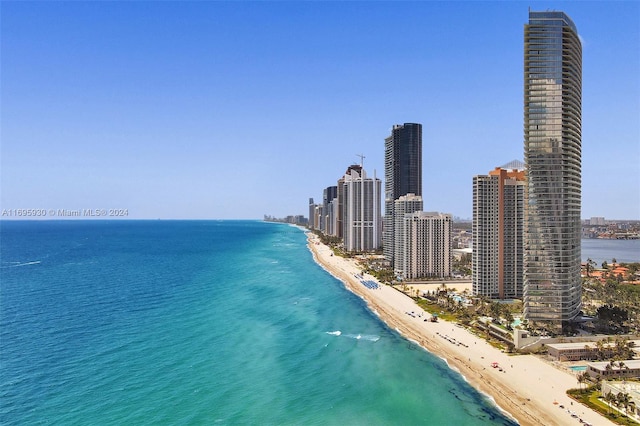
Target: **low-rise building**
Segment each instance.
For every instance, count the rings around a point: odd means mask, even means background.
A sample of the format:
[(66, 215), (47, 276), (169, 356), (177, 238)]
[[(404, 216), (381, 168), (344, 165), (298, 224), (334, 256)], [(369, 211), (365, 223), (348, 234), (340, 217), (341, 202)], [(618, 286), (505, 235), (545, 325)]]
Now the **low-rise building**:
[[(580, 342), (554, 343), (546, 344), (548, 354), (557, 360), (562, 361), (596, 360), (600, 351), (600, 359), (607, 359), (613, 357), (616, 349), (615, 345), (615, 341), (608, 343), (604, 343), (601, 350), (599, 350), (595, 341), (582, 341)], [(636, 340), (632, 340), (634, 348), (640, 348), (640, 341)]]
[(640, 360), (623, 360), (616, 362), (617, 361), (609, 362), (605, 361), (599, 362), (592, 362), (587, 364), (587, 372), (592, 378), (600, 377), (601, 379), (608, 380), (620, 378), (640, 378)]
[[(547, 346), (548, 354), (557, 360), (562, 361), (571, 361), (590, 360), (597, 359), (597, 353), (596, 348), (593, 342), (572, 342), (570, 343), (552, 343), (545, 345)], [(613, 352), (611, 348), (603, 347), (603, 356), (608, 358), (612, 356)]]

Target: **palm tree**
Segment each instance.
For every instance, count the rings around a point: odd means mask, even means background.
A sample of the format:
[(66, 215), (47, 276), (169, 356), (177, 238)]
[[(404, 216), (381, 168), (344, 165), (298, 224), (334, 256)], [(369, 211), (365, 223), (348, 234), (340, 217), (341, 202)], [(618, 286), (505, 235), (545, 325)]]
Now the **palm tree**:
[(490, 309), (491, 314), (493, 318), (494, 322), (499, 322), (500, 317), (502, 309), (501, 310), (502, 306), (500, 303), (496, 302), (491, 302)]
[(616, 397), (613, 395), (611, 391), (608, 391), (604, 396), (605, 401), (607, 402), (608, 408), (608, 412), (610, 415), (611, 411), (611, 405), (613, 401)]
[(512, 329), (511, 323), (512, 324), (514, 320), (514, 318), (510, 310), (508, 309), (506, 309), (504, 315), (504, 317), (508, 331)]
[(586, 263), (585, 266), (586, 273), (587, 277), (590, 277), (590, 274), (592, 270), (593, 265), (592, 267), (593, 260), (590, 258), (588, 258)]
[(596, 388), (597, 390), (601, 390), (602, 380), (602, 378), (600, 374), (598, 374), (595, 379), (596, 383)]
[(597, 358), (598, 360), (602, 360), (604, 357), (604, 341), (602, 340), (598, 340), (600, 341), (596, 341), (596, 346)]
[(579, 374), (578, 372), (576, 376), (581, 392), (582, 390), (582, 385), (586, 380), (585, 373), (584, 375), (581, 371)]
[(591, 347), (587, 344), (585, 344), (584, 348), (586, 353), (590, 353), (592, 348), (593, 347)]
[(627, 410), (629, 406), (629, 403), (631, 399), (629, 394), (627, 393), (619, 392), (616, 396), (616, 401), (618, 405), (623, 407), (625, 414), (627, 413)]
[(613, 370), (613, 365), (614, 361), (610, 361), (610, 363), (605, 366), (605, 369), (607, 373), (607, 376), (609, 376), (611, 371)]
[(591, 377), (587, 371), (584, 371), (583, 373), (584, 383), (588, 386), (591, 381)]
[(628, 375), (629, 367), (626, 365), (624, 365), (625, 373), (623, 376), (623, 382), (626, 382), (626, 379)]
[(613, 405), (617, 410), (620, 406), (621, 399), (620, 401), (619, 397), (620, 393), (613, 395), (612, 401), (611, 401)]

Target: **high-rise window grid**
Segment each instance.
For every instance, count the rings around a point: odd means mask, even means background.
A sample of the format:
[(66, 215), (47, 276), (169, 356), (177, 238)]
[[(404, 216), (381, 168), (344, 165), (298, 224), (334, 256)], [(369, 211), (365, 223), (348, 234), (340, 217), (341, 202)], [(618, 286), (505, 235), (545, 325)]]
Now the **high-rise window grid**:
[(582, 60), (581, 46), (576, 27), (568, 16), (562, 12), (532, 12), (525, 29), (524, 70), (525, 75), (524, 94), (524, 130), (527, 183), (525, 190), (524, 308), (526, 318), (534, 322), (545, 322), (553, 328), (560, 330), (578, 315), (581, 307), (580, 256), (581, 158), (581, 106)]

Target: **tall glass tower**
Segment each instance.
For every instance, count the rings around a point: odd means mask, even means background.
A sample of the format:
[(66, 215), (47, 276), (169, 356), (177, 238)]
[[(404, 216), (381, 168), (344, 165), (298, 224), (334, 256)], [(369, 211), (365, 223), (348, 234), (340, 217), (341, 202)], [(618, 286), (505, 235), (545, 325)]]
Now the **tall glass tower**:
[(394, 262), (394, 225), (395, 221), (394, 208), (394, 202), (400, 197), (411, 193), (417, 196), (422, 196), (422, 125), (418, 123), (405, 123), (401, 125), (394, 125), (390, 136), (385, 139), (385, 207), (383, 239), (383, 250), (385, 259), (390, 262), (392, 267)]
[(529, 321), (557, 332), (564, 330), (579, 313), (581, 308), (581, 282), (580, 273), (581, 251), (581, 119), (582, 49), (576, 26), (564, 12), (530, 12), (524, 33), (524, 154), (526, 163), (524, 254), (524, 315)]

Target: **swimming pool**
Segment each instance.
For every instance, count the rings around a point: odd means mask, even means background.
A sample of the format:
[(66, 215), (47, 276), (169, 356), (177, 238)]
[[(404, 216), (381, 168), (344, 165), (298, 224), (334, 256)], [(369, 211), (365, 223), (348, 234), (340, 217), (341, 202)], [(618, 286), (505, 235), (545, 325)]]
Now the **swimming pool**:
[(572, 366), (568, 367), (572, 370), (577, 371), (586, 371), (587, 367), (585, 366), (581, 366), (575, 365), (577, 366)]

